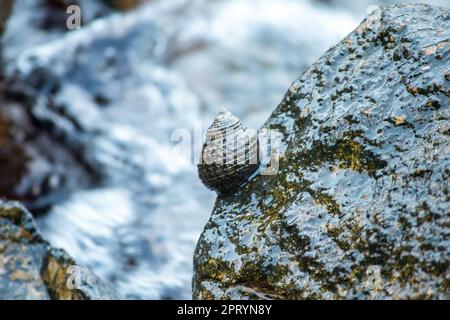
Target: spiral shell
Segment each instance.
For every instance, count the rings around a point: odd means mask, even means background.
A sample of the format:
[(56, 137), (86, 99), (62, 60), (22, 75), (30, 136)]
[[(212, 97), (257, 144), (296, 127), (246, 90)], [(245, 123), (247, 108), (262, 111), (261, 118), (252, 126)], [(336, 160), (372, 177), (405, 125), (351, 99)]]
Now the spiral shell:
[(258, 136), (256, 131), (249, 129), (242, 124), (239, 119), (223, 108), (218, 114), (211, 125), (206, 134), (206, 141), (203, 146), (198, 167), (199, 176), (204, 185), (220, 194), (225, 194), (234, 190), (245, 182), (258, 168), (260, 162)]

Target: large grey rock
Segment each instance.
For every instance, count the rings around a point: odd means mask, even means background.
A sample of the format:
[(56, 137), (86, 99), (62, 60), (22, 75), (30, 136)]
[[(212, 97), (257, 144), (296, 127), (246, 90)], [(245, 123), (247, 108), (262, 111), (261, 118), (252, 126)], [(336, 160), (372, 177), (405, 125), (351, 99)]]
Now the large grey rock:
[(284, 98), (263, 127), (281, 131), (280, 168), (277, 175), (255, 177), (233, 195), (218, 198), (213, 212), (198, 242), (194, 259), (193, 297), (197, 299), (256, 298), (279, 298), (296, 299), (313, 298), (338, 299), (343, 298), (374, 299), (432, 298), (449, 299), (450, 219), (450, 138), (449, 85), (450, 13), (448, 9), (423, 5), (400, 5), (374, 11), (346, 38), (328, 51), (290, 87)]
[(88, 270), (76, 265), (75, 261), (62, 250), (53, 248), (37, 232), (34, 221), (30, 213), (17, 202), (0, 202), (0, 300), (8, 299), (76, 299), (117, 299), (118, 295), (106, 284)]

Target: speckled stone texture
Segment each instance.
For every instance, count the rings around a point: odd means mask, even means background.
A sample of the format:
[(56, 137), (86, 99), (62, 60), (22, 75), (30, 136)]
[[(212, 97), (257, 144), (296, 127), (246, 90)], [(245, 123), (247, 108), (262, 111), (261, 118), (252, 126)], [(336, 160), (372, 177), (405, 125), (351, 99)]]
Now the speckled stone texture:
[(77, 266), (74, 260), (67, 255), (63, 250), (52, 248), (38, 233), (33, 219), (30, 213), (17, 202), (4, 202), (0, 200), (0, 300), (16, 300), (67, 299), (73, 300), (110, 299), (117, 299), (117, 294), (107, 285), (86, 269)]
[(449, 105), (450, 57), (450, 10), (424, 5), (398, 5), (374, 11), (346, 38), (330, 49), (293, 84), (264, 127), (279, 130), (283, 135), (278, 175), (257, 176), (233, 195), (218, 198), (211, 216), (198, 242), (194, 257), (193, 297), (197, 299), (261, 298), (290, 299), (411, 299), (424, 298), (449, 299), (450, 217), (450, 109)]

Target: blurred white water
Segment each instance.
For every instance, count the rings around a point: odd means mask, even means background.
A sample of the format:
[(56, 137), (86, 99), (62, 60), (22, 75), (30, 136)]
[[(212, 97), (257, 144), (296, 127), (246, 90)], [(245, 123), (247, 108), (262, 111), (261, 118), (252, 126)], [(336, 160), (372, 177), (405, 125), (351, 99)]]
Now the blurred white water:
[(250, 1), (234, 0), (232, 1), (217, 1), (207, 9), (208, 14), (199, 14), (188, 22), (175, 36), (175, 45), (186, 48), (193, 44), (203, 45), (200, 50), (193, 51), (175, 58), (169, 65), (184, 77), (191, 88), (209, 106), (223, 106), (238, 116), (251, 127), (260, 127), (278, 103), (291, 82), (308, 66), (333, 44), (340, 40), (358, 24), (358, 20), (350, 14), (341, 10), (314, 5), (306, 1), (268, 1)]
[[(262, 125), (292, 82), (325, 51), (354, 29), (363, 17), (361, 13), (333, 1), (314, 2), (297, 0), (217, 0), (213, 1), (199, 0), (155, 1), (134, 11), (108, 14), (91, 22), (78, 31), (69, 32), (37, 30), (33, 25), (33, 7), (29, 0), (19, 0), (4, 41), (8, 73), (21, 73), (24, 79), (38, 67), (50, 70), (58, 80), (59, 90), (52, 98), (82, 127), (79, 133), (60, 115), (48, 111), (44, 92), (34, 107), (38, 115), (53, 122), (59, 130), (85, 147), (86, 158), (100, 166), (106, 173), (106, 182), (93, 189), (79, 191), (53, 207), (49, 213), (38, 220), (43, 235), (55, 246), (64, 248), (79, 262), (113, 285), (124, 298), (150, 299), (173, 298), (191, 299), (192, 257), (196, 242), (212, 210), (215, 194), (205, 189), (198, 180), (195, 165), (174, 158), (170, 152), (174, 145), (170, 138), (173, 131), (179, 128), (193, 129), (194, 122), (202, 121), (206, 127), (220, 107), (226, 107), (241, 118), (247, 125), (256, 128)], [(109, 102), (107, 107), (99, 106), (93, 98), (99, 94)], [(106, 10), (104, 6), (90, 1), (91, 10)]]

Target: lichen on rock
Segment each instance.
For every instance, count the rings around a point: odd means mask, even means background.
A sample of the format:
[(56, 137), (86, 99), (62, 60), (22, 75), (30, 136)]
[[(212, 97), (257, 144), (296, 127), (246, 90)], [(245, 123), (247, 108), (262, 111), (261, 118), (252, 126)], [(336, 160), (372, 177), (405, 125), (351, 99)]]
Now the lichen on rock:
[(346, 38), (330, 49), (293, 84), (263, 127), (281, 131), (284, 145), (280, 158), (279, 172), (275, 175), (255, 177), (233, 195), (218, 197), (211, 216), (198, 242), (194, 257), (193, 297), (197, 299), (275, 298), (280, 299), (449, 299), (450, 226), (450, 132), (449, 109), (450, 13), (448, 9), (423, 5), (398, 5), (375, 10)]
[(117, 299), (118, 295), (109, 286), (87, 270), (76, 265), (75, 261), (63, 250), (53, 248), (38, 234), (32, 215), (22, 206), (16, 202), (4, 202), (0, 200), (0, 300), (25, 299), (37, 300), (46, 299), (69, 299), (74, 300), (97, 299)]

